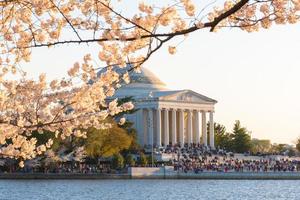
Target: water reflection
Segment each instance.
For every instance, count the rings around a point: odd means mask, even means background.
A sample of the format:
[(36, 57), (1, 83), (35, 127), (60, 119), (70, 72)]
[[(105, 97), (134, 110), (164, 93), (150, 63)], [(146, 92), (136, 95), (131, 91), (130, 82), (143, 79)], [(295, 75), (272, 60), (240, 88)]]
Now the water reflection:
[(218, 200), (225, 199), (235, 200), (238, 199), (262, 199), (266, 200), (285, 199), (299, 199), (300, 187), (300, 181), (244, 180), (0, 180), (0, 200), (11, 199), (35, 200), (46, 199), (69, 199), (80, 200), (84, 199), (91, 200), (99, 200), (104, 199), (115, 200), (130, 200), (132, 199), (153, 200), (204, 199)]

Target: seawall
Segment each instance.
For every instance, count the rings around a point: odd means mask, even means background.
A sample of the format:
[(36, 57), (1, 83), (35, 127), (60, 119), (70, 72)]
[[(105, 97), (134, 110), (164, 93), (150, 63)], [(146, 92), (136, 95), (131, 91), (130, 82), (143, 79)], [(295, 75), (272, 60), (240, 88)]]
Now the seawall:
[(300, 180), (300, 172), (225, 172), (209, 172), (189, 173), (179, 173), (175, 171), (171, 168), (165, 167), (156, 168), (140, 167), (135, 168), (130, 168), (128, 174), (96, 174), (98, 173), (90, 174), (64, 173), (0, 173), (0, 179), (39, 179), (45, 179), (49, 180), (54, 179), (97, 179), (101, 180), (110, 179), (189, 179), (212, 180), (275, 180)]
[(91, 174), (71, 173), (0, 173), (0, 179), (129, 179), (132, 177), (128, 174), (99, 174), (95, 173)]
[(172, 167), (162, 167), (158, 168), (130, 168), (129, 173), (132, 179), (208, 179), (206, 180), (213, 179), (218, 179), (222, 180), (226, 179), (237, 180), (244, 180), (242, 179), (249, 180), (300, 180), (300, 172), (225, 172), (208, 172), (190, 173), (186, 173), (174, 171)]

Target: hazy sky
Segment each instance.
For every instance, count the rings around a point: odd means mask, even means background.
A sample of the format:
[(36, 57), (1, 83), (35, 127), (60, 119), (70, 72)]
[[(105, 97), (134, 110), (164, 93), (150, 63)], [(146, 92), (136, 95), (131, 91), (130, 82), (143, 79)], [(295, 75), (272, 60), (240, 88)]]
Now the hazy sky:
[[(171, 89), (190, 89), (217, 100), (215, 117), (215, 121), (225, 125), (227, 130), (231, 130), (235, 120), (238, 120), (252, 132), (252, 137), (264, 139), (270, 139), (274, 142), (291, 143), (300, 135), (300, 25), (292, 26), (277, 26), (269, 30), (251, 34), (234, 29), (227, 29), (214, 34), (206, 31), (202, 31), (191, 34), (186, 40), (177, 47), (178, 53), (174, 55), (168, 55), (166, 47), (160, 50), (144, 65), (157, 74)], [(46, 72), (50, 79), (64, 76), (68, 68), (84, 54), (89, 52), (97, 56), (97, 45), (86, 47), (74, 45), (49, 49), (43, 48), (34, 50), (32, 62), (25, 65), (30, 76), (35, 77), (42, 72)], [(171, 42), (170, 45), (175, 45), (179, 42)]]

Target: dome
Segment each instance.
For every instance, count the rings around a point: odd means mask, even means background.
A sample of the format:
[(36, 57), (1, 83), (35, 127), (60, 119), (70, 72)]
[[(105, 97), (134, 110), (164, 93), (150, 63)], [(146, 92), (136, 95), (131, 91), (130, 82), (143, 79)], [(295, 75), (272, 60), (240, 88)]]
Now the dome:
[(164, 87), (167, 85), (161, 81), (157, 76), (148, 69), (143, 67), (141, 68), (141, 72), (138, 72), (132, 71), (129, 73), (131, 82), (126, 86), (143, 87), (149, 87), (159, 89), (165, 88)]
[[(167, 90), (166, 85), (165, 83), (160, 80), (157, 76), (148, 69), (143, 67), (142, 66), (140, 72), (137, 72), (133, 70), (129, 72), (130, 82), (131, 83), (122, 85), (122, 87), (116, 90), (114, 97), (119, 97), (134, 96), (136, 97), (141, 95), (143, 96), (148, 94), (152, 94), (152, 92), (159, 91), (163, 91)], [(122, 74), (131, 69), (129, 65), (128, 67), (122, 68), (117, 67), (114, 69), (117, 73)], [(106, 71), (106, 68), (104, 68), (98, 72), (98, 76)]]
[(143, 67), (141, 67), (141, 71), (140, 72), (132, 71), (129, 72), (130, 79), (130, 83), (126, 85), (122, 85), (122, 87), (117, 90), (114, 96), (117, 97), (133, 96), (137, 97), (137, 96), (150, 94), (155, 91), (163, 91), (167, 90), (166, 85), (165, 83), (160, 80), (157, 76), (148, 69)]
[(162, 87), (166, 86), (155, 74), (146, 68), (142, 67), (140, 73), (133, 71), (129, 73), (130, 75), (131, 80), (131, 84), (138, 83), (143, 84), (147, 84), (154, 85)]

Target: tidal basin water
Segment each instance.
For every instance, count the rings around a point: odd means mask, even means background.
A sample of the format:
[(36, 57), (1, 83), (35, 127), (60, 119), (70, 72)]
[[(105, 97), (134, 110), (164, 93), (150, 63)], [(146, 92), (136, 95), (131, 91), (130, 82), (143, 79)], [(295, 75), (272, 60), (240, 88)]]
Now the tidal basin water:
[(218, 199), (230, 199), (235, 200), (244, 199), (261, 199), (265, 200), (288, 199), (300, 199), (300, 181), (266, 180), (0, 180), (0, 200), (10, 199), (17, 200), (37, 200), (68, 199), (81, 200), (85, 199), (90, 200), (100, 200), (104, 199), (111, 200), (129, 200), (133, 199), (144, 200), (160, 200), (203, 199), (209, 199), (213, 200)]

